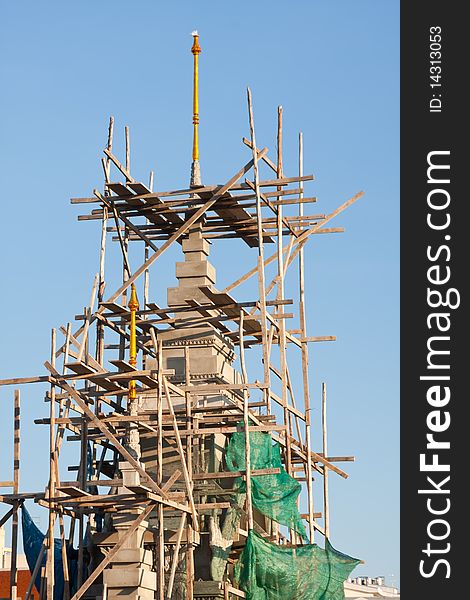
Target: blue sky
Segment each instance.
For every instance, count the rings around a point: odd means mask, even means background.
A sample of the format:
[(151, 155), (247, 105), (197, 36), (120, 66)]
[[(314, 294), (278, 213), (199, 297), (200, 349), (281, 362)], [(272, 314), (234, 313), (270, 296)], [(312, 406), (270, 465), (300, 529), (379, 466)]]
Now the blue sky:
[[(99, 2), (4, 3), (0, 32), (2, 94), (0, 98), (1, 137), (0, 158), (4, 175), (1, 236), (2, 286), (0, 313), (2, 317), (1, 377), (40, 374), (49, 353), (50, 328), (66, 323), (87, 304), (97, 263), (98, 224), (76, 222), (81, 210), (69, 204), (69, 197), (90, 195), (94, 187), (102, 187), (100, 156), (105, 143), (109, 114), (116, 118), (116, 153), (122, 157), (124, 124), (131, 127), (133, 177), (147, 181), (149, 169), (155, 169), (156, 190), (182, 187), (188, 182), (191, 150), (191, 30), (198, 28), (203, 52), (201, 56), (200, 127), (201, 163), (204, 183), (223, 183), (250, 157), (240, 138), (249, 135), (246, 102), (247, 84), (253, 91), (257, 141), (275, 157), (276, 109), (280, 103), (284, 111), (284, 169), (287, 176), (297, 173), (297, 132), (304, 131), (305, 173), (314, 173), (316, 180), (306, 189), (319, 199), (312, 212), (329, 212), (361, 189), (367, 194), (330, 225), (346, 227), (344, 235), (316, 236), (306, 248), (309, 335), (337, 335), (338, 342), (311, 347), (311, 379), (317, 417), (322, 380), (328, 385), (329, 454), (354, 454), (357, 462), (344, 464), (351, 478), (330, 477), (332, 543), (340, 550), (367, 561), (356, 574), (385, 575), (389, 582), (399, 583), (398, 523), (399, 399), (398, 333), (399, 195), (399, 3), (392, 1), (272, 2), (198, 3), (127, 2), (103, 0)], [(46, 415), (42, 387), (23, 387), (23, 491), (40, 489), (46, 484), (47, 432), (31, 420)], [(255, 261), (253, 250), (236, 254), (232, 243), (219, 243), (212, 252), (220, 289), (242, 271), (241, 261)], [(9, 479), (12, 389), (0, 389), (3, 416), (0, 423), (0, 479)], [(173, 261), (180, 258), (176, 249), (168, 254), (161, 272), (174, 286)], [(108, 293), (117, 284), (117, 251), (110, 252)], [(152, 291), (164, 303), (164, 290), (153, 283)], [(34, 505), (31, 510), (45, 526), (44, 513)], [(314, 449), (322, 450), (316, 425)], [(137, 265), (139, 249), (132, 256)]]

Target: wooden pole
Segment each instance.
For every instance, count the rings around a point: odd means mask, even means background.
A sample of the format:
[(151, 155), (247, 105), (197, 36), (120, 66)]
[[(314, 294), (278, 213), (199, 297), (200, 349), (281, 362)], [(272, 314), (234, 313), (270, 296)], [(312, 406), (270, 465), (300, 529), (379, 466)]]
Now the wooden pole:
[[(194, 567), (193, 527), (188, 519), (186, 533), (187, 548), (186, 557), (186, 585), (188, 598), (192, 599), (193, 595)], [(194, 488), (192, 476), (193, 470), (192, 435), (188, 434), (186, 438), (186, 449), (188, 472), (191, 489), (191, 492)], [(185, 393), (186, 413), (187, 430), (192, 430), (192, 417), (191, 394), (187, 392)], [(185, 380), (186, 386), (191, 386), (190, 365), (190, 360), (189, 347), (185, 346)], [(171, 597), (171, 590), (169, 587), (168, 596)], [(175, 550), (175, 556), (174, 561), (177, 561), (177, 555)]]
[[(245, 387), (243, 391), (244, 400), (243, 407), (243, 414), (245, 434), (245, 458), (246, 480), (246, 502), (248, 521), (248, 528), (251, 532), (253, 528), (253, 513), (251, 489), (251, 451), (249, 429), (249, 422), (248, 391)], [(240, 312), (239, 331), (240, 355), (240, 363), (242, 374), (242, 382), (247, 384), (247, 377), (244, 348), (244, 312), (242, 308)]]
[(77, 362), (81, 362), (84, 357), (87, 361), (88, 352), (87, 349), (89, 328), (92, 321), (92, 316), (98, 285), (99, 277), (99, 273), (96, 273), (94, 279), (89, 303), (88, 307), (84, 307), (85, 322), (82, 333), (82, 337), (78, 354)]
[[(162, 488), (163, 480), (163, 431), (162, 427), (163, 421), (163, 343), (156, 338), (155, 330), (152, 328), (150, 331), (153, 345), (157, 355), (158, 380), (157, 397), (157, 434), (156, 438), (157, 450), (157, 467), (156, 471), (157, 483)], [(165, 577), (164, 564), (165, 558), (164, 554), (165, 550), (164, 545), (164, 516), (163, 505), (160, 504), (157, 508), (158, 534), (158, 540), (157, 551), (158, 561), (157, 566), (158, 596), (159, 600), (163, 600), (165, 596)]]
[[(143, 308), (146, 309), (149, 301), (149, 271), (147, 268), (144, 273), (144, 280), (143, 303)], [(145, 242), (144, 249), (144, 263), (148, 262), (150, 247), (146, 240)], [(154, 172), (150, 170), (149, 181), (149, 190), (152, 191), (153, 189), (153, 184)], [(148, 356), (144, 353), (142, 359), (143, 367), (145, 370)], [(146, 225), (149, 225), (150, 221), (147, 216), (145, 220)], [(149, 317), (147, 315), (143, 315), (143, 319), (147, 319)]]
[[(288, 409), (287, 368), (286, 343), (286, 330), (285, 319), (281, 318), (279, 321), (279, 345), (281, 369), (282, 399), (284, 410), (284, 421), (286, 428), (286, 471), (290, 476), (292, 471), (291, 458), (291, 444), (290, 439), (292, 434), (291, 419), (291, 414)], [(278, 238), (277, 251), (278, 273), (278, 279), (277, 300), (284, 300), (284, 274), (282, 233), (283, 223), (283, 213), (281, 203), (278, 207), (277, 218)], [(282, 118), (283, 114), (281, 105), (278, 110), (277, 145), (277, 177), (282, 178), (283, 174), (282, 151), (282, 127), (283, 123)], [(280, 315), (284, 315), (284, 306), (281, 304), (278, 309)], [(278, 187), (278, 191), (282, 191), (282, 187)], [(294, 534), (291, 530), (291, 539)]]
[[(105, 265), (106, 243), (106, 238), (108, 218), (108, 208), (103, 205), (103, 210), (100, 247), (99, 275), (98, 294), (98, 305), (103, 301), (105, 285)], [(101, 320), (97, 320), (96, 360), (102, 365), (104, 361), (104, 325)], [(105, 184), (110, 183), (110, 160), (108, 156), (105, 163), (105, 177), (104, 196), (110, 195), (109, 190)], [(107, 148), (110, 152), (112, 151), (114, 119), (111, 115), (109, 122)], [(96, 406), (96, 413), (100, 413), (101, 402), (97, 399)]]
[[(123, 246), (123, 264), (122, 268), (123, 278), (123, 285), (129, 280), (130, 274), (130, 266), (128, 262), (129, 229), (126, 225), (124, 229)], [(120, 340), (119, 359), (124, 361), (125, 357), (125, 338), (121, 335)], [(122, 306), (127, 306), (127, 289), (124, 289), (122, 295), (121, 300)], [(121, 324), (125, 327), (126, 323), (124, 320)]]
[(126, 157), (126, 172), (130, 174), (130, 138), (129, 127), (125, 125), (125, 137)]
[[(55, 478), (55, 409), (56, 397), (55, 385), (51, 383), (50, 394), (50, 416), (49, 439), (49, 488), (48, 492), (49, 502), (49, 519), (46, 566), (46, 596), (47, 600), (53, 600), (54, 596), (54, 533), (55, 515), (53, 501), (55, 494), (56, 481)], [(56, 342), (56, 330), (52, 328), (51, 341), (51, 364), (55, 368)]]
[[(13, 442), (14, 446), (13, 469), (13, 494), (19, 494), (20, 468), (20, 389), (14, 390), (14, 431)], [(11, 536), (11, 555), (10, 578), (10, 599), (16, 600), (17, 596), (17, 583), (18, 579), (17, 572), (18, 533), (18, 512), (20, 505), (20, 501), (17, 501), (12, 515)]]
[(166, 600), (171, 600), (175, 576), (179, 557), (179, 553), (181, 545), (182, 536), (186, 521), (186, 513), (183, 513), (180, 522), (177, 533), (177, 537), (175, 546), (168, 584), (167, 592), (165, 596)]
[[(311, 415), (309, 385), (308, 342), (304, 341), (301, 344), (302, 378), (303, 380), (303, 394), (305, 415), (306, 445), (307, 450), (306, 473), (308, 498), (309, 532), (310, 542), (313, 543), (314, 539), (314, 511), (312, 462), (311, 445)], [(306, 339), (307, 335), (306, 328), (305, 302), (305, 280), (304, 249), (302, 244), (299, 251), (299, 309), (301, 336), (302, 340)], [(301, 132), (299, 135), (299, 177), (303, 177), (303, 136)], [(303, 216), (303, 203), (299, 201), (299, 215)], [(300, 185), (301, 191), (299, 195), (300, 201), (303, 197), (303, 183), (301, 180)]]
[(65, 535), (65, 531), (63, 515), (62, 513), (59, 513), (59, 525), (61, 544), (61, 551), (62, 563), (64, 579), (64, 589), (63, 600), (70, 600), (70, 583), (68, 563), (67, 550), (67, 541)]
[(39, 553), (33, 570), (31, 576), (26, 592), (24, 600), (29, 600), (32, 592), (35, 585), (35, 581), (41, 567), (43, 557), (46, 550), (47, 538), (48, 533), (45, 537)]
[(256, 211), (258, 242), (258, 261), (257, 265), (259, 297), (260, 305), (263, 354), (264, 378), (265, 389), (264, 390), (264, 400), (269, 407), (269, 391), (270, 373), (268, 355), (268, 349), (266, 311), (265, 277), (264, 268), (264, 255), (263, 232), (260, 191), (259, 187), (258, 154), (256, 150), (256, 143), (251, 90), (247, 87), (247, 93), (249, 114), (250, 134), (252, 146), (252, 153), (255, 193), (256, 195)]
[[(329, 469), (324, 467), (323, 490), (324, 494), (324, 525), (325, 537), (329, 540), (329, 494), (328, 485)], [(326, 404), (327, 397), (326, 392), (326, 384), (322, 382), (322, 426), (323, 448), (323, 454), (326, 458), (328, 456), (327, 437)]]
[[(80, 428), (80, 456), (79, 475), (78, 479), (80, 488), (86, 491), (87, 467), (87, 442), (88, 424), (85, 416), (83, 416)], [(84, 523), (84, 513), (81, 507), (79, 511), (78, 523), (79, 527), (78, 540), (78, 555), (77, 578), (77, 586), (80, 587), (82, 583), (83, 579), (84, 549), (84, 532), (85, 528)]]
[(176, 439), (177, 448), (179, 453), (186, 487), (187, 491), (189, 504), (191, 511), (194, 529), (198, 531), (198, 522), (197, 513), (194, 502), (191, 483), (188, 471), (188, 468), (182, 444), (181, 437), (178, 427), (176, 417), (173, 406), (167, 381), (165, 376), (163, 376), (163, 380), (165, 395), (169, 409), (170, 414)]
[[(99, 270), (98, 291), (98, 305), (103, 301), (105, 285), (105, 263), (106, 241), (106, 234), (108, 219), (108, 211), (107, 207), (103, 207), (103, 214), (101, 231), (100, 252)], [(104, 359), (104, 324), (98, 320), (97, 325), (96, 355), (96, 359), (102, 366)]]
[[(110, 153), (112, 152), (113, 136), (114, 124), (114, 117), (110, 116), (108, 129), (108, 133), (107, 148)], [(110, 183), (110, 165), (111, 161), (108, 155), (105, 162), (105, 183)], [(106, 196), (110, 194), (108, 189), (105, 184), (104, 192)]]

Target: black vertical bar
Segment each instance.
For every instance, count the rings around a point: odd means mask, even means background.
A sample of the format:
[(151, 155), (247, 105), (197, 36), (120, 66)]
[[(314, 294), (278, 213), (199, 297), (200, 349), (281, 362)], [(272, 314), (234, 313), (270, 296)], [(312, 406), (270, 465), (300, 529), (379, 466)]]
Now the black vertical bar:
[(467, 241), (470, 237), (467, 218), (470, 194), (465, 185), (466, 172), (470, 172), (470, 153), (465, 147), (469, 121), (465, 88), (468, 70), (468, 28), (461, 4), (431, 0), (424, 3), (401, 3), (401, 452), (401, 593), (404, 598), (443, 599), (460, 597), (469, 573), (463, 566), (467, 561), (465, 549), (469, 535), (469, 519), (464, 487), (469, 467), (469, 394), (465, 387), (466, 364), (470, 353), (470, 333), (467, 301), (470, 258)]

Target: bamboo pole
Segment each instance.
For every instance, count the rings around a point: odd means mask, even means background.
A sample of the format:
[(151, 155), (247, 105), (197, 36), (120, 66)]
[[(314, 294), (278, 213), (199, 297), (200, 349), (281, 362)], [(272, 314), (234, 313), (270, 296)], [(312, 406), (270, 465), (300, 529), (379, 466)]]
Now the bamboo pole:
[[(31, 577), (26, 591), (24, 600), (28, 600), (30, 599), (37, 576), (41, 567), (43, 557), (46, 550), (47, 538), (48, 534), (46, 534), (35, 564), (35, 565), (31, 574)], [(41, 590), (36, 590), (39, 592)]]
[[(129, 229), (126, 225), (124, 229), (124, 234), (122, 242), (122, 249), (123, 261), (122, 270), (123, 286), (129, 279), (131, 274), (130, 267), (128, 260)], [(119, 360), (125, 360), (125, 338), (120, 337)], [(121, 302), (122, 306), (127, 306), (127, 288), (122, 291)], [(120, 323), (124, 326), (125, 322)]]
[[(87, 476), (87, 435), (88, 425), (85, 417), (83, 417), (80, 429), (80, 454), (79, 483), (80, 488), (86, 491), (85, 488)], [(78, 555), (77, 578), (77, 586), (80, 587), (82, 583), (83, 579), (84, 547), (84, 513), (81, 507), (79, 511), (78, 523), (79, 527), (78, 540)]]
[[(154, 328), (150, 330), (152, 341), (157, 357), (158, 377), (157, 400), (157, 433), (156, 437), (157, 451), (157, 466), (156, 470), (157, 484), (162, 488), (163, 480), (163, 434), (162, 430), (163, 418), (163, 346), (162, 342), (157, 340)], [(158, 596), (159, 600), (164, 600), (165, 592), (164, 550), (164, 517), (163, 506), (160, 504), (157, 508), (158, 536), (157, 551), (158, 560), (157, 567)]]
[(193, 497), (192, 488), (189, 476), (187, 463), (185, 457), (180, 434), (173, 406), (167, 381), (165, 376), (163, 376), (163, 382), (166, 400), (168, 405), (176, 440), (178, 452), (180, 456), (185, 483), (187, 490), (189, 504), (191, 511), (194, 529), (198, 531), (198, 519)]
[[(248, 521), (248, 528), (251, 532), (253, 528), (253, 511), (251, 489), (251, 453), (249, 429), (249, 422), (248, 391), (245, 387), (243, 391), (243, 396), (244, 400), (243, 405), (243, 415), (245, 434), (245, 459), (246, 481), (246, 502)], [(242, 308), (240, 312), (239, 331), (240, 355), (240, 361), (243, 383), (247, 383), (247, 377), (244, 347), (244, 312)]]
[[(67, 550), (67, 541), (65, 535), (64, 519), (62, 509), (58, 514), (59, 526), (61, 545), (61, 554), (64, 582), (63, 600), (70, 600), (70, 583)], [(61, 426), (65, 430), (61, 424), (59, 424), (55, 436), (54, 460), (56, 481), (57, 487), (60, 483), (59, 466), (58, 462), (62, 440), (61, 431)], [(69, 351), (71, 328), (71, 323), (69, 322), (67, 327), (64, 354), (63, 372), (65, 375)], [(63, 399), (61, 397), (59, 404), (59, 417), (68, 416), (70, 405), (69, 399), (64, 411)]]
[[(186, 532), (187, 547), (186, 558), (187, 562), (186, 575), (186, 585), (188, 597), (192, 599), (193, 593), (194, 567), (194, 556), (193, 533), (193, 527), (188, 520)], [(188, 468), (188, 473), (192, 492), (194, 487), (192, 476), (193, 470), (192, 435), (188, 434), (186, 438), (186, 452)], [(189, 392), (185, 392), (185, 396), (187, 429), (190, 431), (192, 428), (192, 415), (191, 396)], [(185, 346), (185, 380), (186, 386), (191, 386), (190, 365), (190, 360), (189, 347)], [(172, 596), (169, 588), (168, 597)]]
[(126, 172), (130, 174), (130, 133), (129, 128), (126, 124), (125, 129), (125, 138), (126, 158)]
[[(55, 493), (56, 482), (55, 477), (55, 412), (56, 394), (55, 385), (51, 383), (50, 394), (50, 416), (49, 439), (49, 488), (48, 492), (49, 502), (49, 519), (46, 566), (46, 596), (47, 600), (53, 600), (54, 596), (54, 532), (55, 516), (53, 500)], [(52, 328), (51, 339), (51, 364), (55, 368), (56, 342), (56, 330)]]
[[(108, 130), (107, 148), (110, 153), (112, 152), (113, 137), (114, 123), (114, 117), (110, 115)], [(105, 183), (110, 183), (110, 165), (111, 161), (108, 155), (105, 161)], [(106, 185), (105, 185), (104, 190), (104, 195), (109, 195), (109, 191)]]
[(186, 513), (183, 513), (180, 522), (177, 533), (177, 537), (175, 546), (168, 584), (166, 596), (165, 595), (166, 600), (171, 600), (174, 582), (181, 544), (182, 536), (186, 521)]
[[(325, 468), (324, 471), (323, 485), (324, 507), (324, 525), (325, 537), (329, 540), (329, 491), (328, 487), (329, 469)], [(326, 384), (322, 382), (322, 427), (323, 449), (323, 455), (328, 457), (327, 438), (326, 404), (327, 399), (326, 388)]]
[[(146, 308), (149, 301), (149, 269), (146, 269), (144, 273), (143, 298), (143, 305), (144, 311)], [(144, 263), (148, 262), (150, 247), (146, 240), (145, 242), (144, 249)], [(149, 190), (152, 191), (153, 187), (154, 172), (150, 170), (149, 181)], [(145, 370), (148, 356), (144, 353), (142, 359), (143, 367)], [(150, 225), (150, 220), (146, 216), (145, 221), (146, 225)], [(143, 318), (144, 320), (148, 318), (148, 315), (144, 314)]]
[[(106, 238), (108, 218), (108, 208), (103, 205), (103, 212), (101, 228), (99, 271), (98, 296), (98, 305), (103, 301), (105, 286), (105, 266), (106, 244)], [(96, 361), (103, 366), (104, 358), (104, 324), (99, 320), (97, 320)], [(104, 197), (110, 194), (106, 184), (110, 182), (110, 160), (108, 156), (105, 162), (105, 176)], [(107, 145), (107, 150), (112, 151), (114, 119), (111, 115), (109, 123)], [(101, 403), (98, 399), (96, 405), (96, 413), (100, 413)]]
[(65, 531), (63, 515), (62, 513), (59, 513), (59, 525), (61, 544), (61, 551), (62, 563), (64, 579), (64, 589), (63, 600), (70, 600), (70, 581), (68, 564), (67, 549), (67, 542), (65, 536)]
[[(13, 466), (13, 494), (19, 494), (20, 470), (20, 389), (14, 390), (14, 428), (13, 443), (14, 447)], [(11, 535), (11, 555), (10, 578), (10, 596), (11, 600), (16, 600), (17, 596), (17, 585), (18, 581), (17, 568), (18, 536), (18, 512), (21, 502), (17, 500), (12, 516)]]
[[(288, 402), (287, 375), (286, 338), (286, 327), (285, 320), (281, 318), (279, 321), (279, 347), (281, 368), (282, 400), (284, 407), (284, 421), (286, 428), (286, 470), (290, 476), (292, 471), (291, 456), (291, 445), (290, 440), (292, 433), (292, 426), (291, 415), (287, 407)], [(277, 216), (278, 240), (277, 248), (278, 278), (277, 300), (284, 300), (284, 274), (282, 234), (283, 218), (282, 205), (279, 205)], [(282, 178), (283, 174), (282, 151), (282, 127), (283, 123), (282, 118), (283, 114), (281, 105), (278, 110), (277, 145), (277, 177)], [(280, 315), (284, 315), (284, 306), (281, 304), (278, 309)], [(294, 534), (291, 530), (291, 539)], [(279, 186), (278, 190), (283, 190)]]
[[(98, 305), (103, 301), (105, 285), (105, 264), (106, 242), (106, 231), (108, 219), (108, 211), (107, 207), (103, 207), (103, 214), (101, 230), (100, 251), (99, 269), (98, 292)], [(96, 360), (102, 365), (104, 361), (104, 326), (101, 321), (97, 320), (97, 327), (96, 354)]]
[(264, 383), (266, 387), (264, 391), (264, 399), (267, 406), (269, 406), (269, 392), (270, 374), (267, 343), (266, 298), (265, 290), (264, 255), (263, 232), (261, 205), (261, 200), (259, 184), (258, 159), (258, 154), (256, 150), (256, 140), (255, 133), (251, 88), (247, 88), (247, 94), (249, 114), (250, 135), (252, 146), (252, 153), (255, 193), (256, 195), (256, 211), (258, 242), (258, 260), (257, 264), (259, 296), (260, 306), (263, 354), (264, 372)]
[[(306, 473), (308, 500), (309, 530), (310, 542), (313, 543), (314, 539), (314, 504), (312, 474), (311, 433), (311, 415), (309, 385), (308, 346), (307, 341), (301, 342), (301, 353), (304, 407), (305, 413), (306, 448), (307, 450)], [(302, 244), (299, 251), (299, 306), (301, 337), (304, 340), (307, 338), (306, 327), (305, 302), (305, 276), (304, 249)], [(301, 132), (299, 135), (299, 177), (303, 176), (303, 136)], [(299, 215), (303, 216), (303, 203), (299, 201)], [(303, 196), (303, 183), (300, 182), (301, 191), (299, 195), (300, 200)]]
[[(144, 273), (144, 288), (143, 301), (144, 309), (146, 308), (149, 301), (149, 269), (146, 269)], [(145, 242), (144, 251), (144, 264), (148, 261), (150, 249), (149, 243)], [(151, 192), (153, 189), (154, 173), (152, 170), (149, 177), (149, 188)], [(150, 225), (150, 220), (146, 216), (146, 225)]]
[(99, 278), (99, 273), (96, 273), (93, 281), (92, 290), (88, 307), (84, 307), (85, 322), (82, 333), (82, 337), (78, 354), (77, 362), (81, 362), (85, 354), (85, 359), (88, 355), (87, 347), (88, 341), (88, 334), (90, 325), (92, 321), (92, 316), (98, 284)]

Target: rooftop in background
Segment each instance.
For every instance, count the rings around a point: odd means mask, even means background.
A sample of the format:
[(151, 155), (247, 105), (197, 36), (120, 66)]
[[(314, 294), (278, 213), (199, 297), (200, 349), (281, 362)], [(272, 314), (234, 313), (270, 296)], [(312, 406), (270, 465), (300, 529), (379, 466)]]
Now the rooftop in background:
[(377, 577), (364, 577), (348, 578), (344, 585), (345, 593), (345, 598), (360, 600), (364, 598), (392, 598), (395, 600), (400, 600), (400, 591), (395, 587), (385, 585), (385, 579), (382, 575)]

